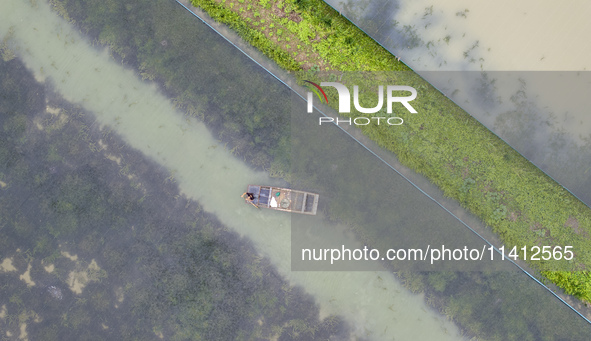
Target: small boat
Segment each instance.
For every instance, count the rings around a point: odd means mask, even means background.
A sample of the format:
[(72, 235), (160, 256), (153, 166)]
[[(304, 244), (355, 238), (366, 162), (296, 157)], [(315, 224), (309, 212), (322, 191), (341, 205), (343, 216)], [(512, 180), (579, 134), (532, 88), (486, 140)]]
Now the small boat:
[(255, 196), (253, 200), (246, 200), (249, 202), (258, 207), (266, 208), (283, 211), (312, 215), (316, 215), (318, 206), (319, 194), (296, 190), (269, 186), (249, 185), (248, 184), (247, 193), (251, 193)]

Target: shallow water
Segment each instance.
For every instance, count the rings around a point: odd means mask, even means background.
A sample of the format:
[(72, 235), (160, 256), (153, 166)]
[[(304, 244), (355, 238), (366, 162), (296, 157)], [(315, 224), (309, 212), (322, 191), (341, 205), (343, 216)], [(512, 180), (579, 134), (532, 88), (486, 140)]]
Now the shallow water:
[(586, 32), (591, 31), (591, 24), (587, 19), (591, 7), (589, 3), (564, 4), (548, 1), (527, 0), (516, 3), (506, 0), (493, 3), (458, 0), (435, 2), (431, 0), (408, 1), (356, 0), (329, 0), (328, 3), (341, 11), (389, 49), (417, 71), (478, 71), (483, 69), (490, 71), (568, 71), (591, 70), (591, 65), (587, 57), (590, 51), (588, 45), (581, 44), (585, 39)]
[[(126, 70), (111, 59), (107, 50), (97, 51), (66, 23), (55, 15), (43, 1), (32, 4), (24, 1), (12, 0), (0, 3), (0, 34), (11, 32), (10, 45), (39, 79), (51, 82), (57, 91), (70, 101), (78, 103), (95, 115), (97, 124), (113, 127), (129, 144), (168, 169), (185, 194), (198, 201), (206, 211), (214, 213), (223, 224), (252, 239), (260, 252), (268, 256), (281, 273), (294, 284), (301, 285), (316, 298), (323, 314), (342, 314), (355, 327), (355, 336), (376, 339), (419, 339), (454, 340), (461, 339), (455, 326), (426, 307), (421, 296), (410, 294), (389, 273), (381, 272), (290, 272), (290, 216), (277, 212), (259, 211), (244, 203), (239, 196), (247, 183), (274, 183), (266, 174), (252, 171), (216, 141), (202, 123), (184, 118), (158, 90), (155, 85), (142, 82), (131, 70)], [(338, 239), (343, 237), (337, 228), (332, 229), (317, 218), (316, 227), (328, 231), (326, 238)]]

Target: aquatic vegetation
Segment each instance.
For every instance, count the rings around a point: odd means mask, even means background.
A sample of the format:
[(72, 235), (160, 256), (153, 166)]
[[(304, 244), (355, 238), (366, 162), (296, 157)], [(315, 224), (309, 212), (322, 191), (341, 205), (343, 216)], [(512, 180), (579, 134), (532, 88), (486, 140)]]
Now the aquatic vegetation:
[[(0, 135), (7, 151), (18, 149), (23, 152), (12, 155), (14, 161), (1, 165), (5, 181), (14, 182), (10, 192), (0, 191), (0, 218), (8, 222), (0, 230), (0, 245), (5, 254), (15, 253), (13, 265), (18, 271), (1, 272), (0, 297), (7, 297), (1, 309), (8, 315), (0, 323), (1, 329), (17, 336), (24, 323), (29, 339), (106, 339), (115, 334), (127, 339), (153, 339), (155, 335), (174, 340), (197, 339), (275, 338), (304, 340), (314, 337), (347, 339), (349, 332), (340, 318), (334, 316), (321, 320), (313, 299), (299, 288), (292, 287), (278, 275), (267, 259), (259, 256), (251, 244), (230, 232), (213, 217), (180, 194), (177, 184), (165, 180), (171, 176), (136, 151), (126, 147), (117, 135), (104, 133), (100, 127), (89, 124), (90, 115), (74, 115), (64, 124), (51, 130), (13, 129), (13, 121), (6, 119), (5, 111), (0, 111), (0, 129), (10, 129), (13, 135)], [(53, 107), (74, 113), (78, 108), (53, 95), (45, 98)], [(22, 86), (3, 105), (9, 108), (30, 91), (37, 91), (36, 87)], [(46, 112), (25, 109), (27, 125)], [(18, 68), (7, 68), (0, 60), (0, 70), (7, 70), (0, 78), (13, 77)], [(18, 278), (25, 272), (36, 286), (30, 287)], [(121, 164), (108, 159), (108, 155), (125, 156)], [(35, 175), (46, 174), (47, 180), (34, 182)], [(28, 73), (22, 76), (24, 85), (33, 77)], [(24, 173), (19, 175), (19, 163), (26, 165)], [(120, 175), (123, 166), (132, 178)], [(62, 157), (48, 160), (50, 152)], [(56, 171), (46, 171), (51, 167), (58, 167)], [(23, 179), (14, 181), (16, 174)]]

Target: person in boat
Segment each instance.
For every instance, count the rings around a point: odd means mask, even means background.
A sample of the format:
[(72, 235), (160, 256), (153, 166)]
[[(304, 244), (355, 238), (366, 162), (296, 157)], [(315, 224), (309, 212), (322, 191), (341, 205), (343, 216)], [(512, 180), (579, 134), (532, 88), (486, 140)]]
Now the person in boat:
[(246, 201), (257, 208), (260, 208), (254, 202), (255, 197), (253, 193), (245, 192), (241, 197), (245, 198)]
[(255, 198), (253, 193), (251, 193), (245, 192), (241, 197), (245, 198), (248, 201), (253, 201), (254, 199)]

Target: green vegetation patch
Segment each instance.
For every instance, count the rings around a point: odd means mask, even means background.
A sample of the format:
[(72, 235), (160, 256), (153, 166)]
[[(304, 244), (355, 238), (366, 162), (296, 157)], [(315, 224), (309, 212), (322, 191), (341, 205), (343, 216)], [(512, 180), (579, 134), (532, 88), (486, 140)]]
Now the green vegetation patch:
[[(273, 59), (286, 70), (333, 70), (350, 71), (407, 70), (409, 69), (354, 26), (345, 18), (335, 13), (330, 7), (320, 1), (253, 1), (241, 2), (229, 0), (192, 0), (193, 5), (202, 8), (213, 18), (235, 29), (243, 38)], [(253, 36), (260, 37), (254, 41)]]

